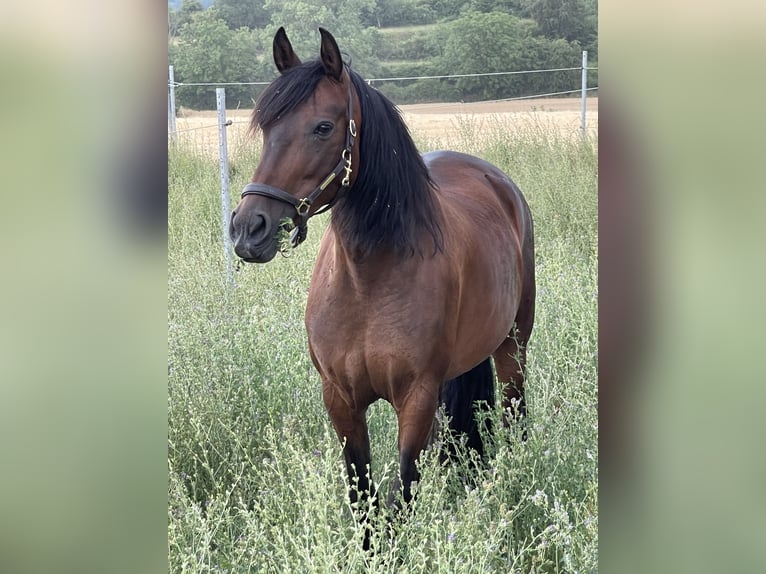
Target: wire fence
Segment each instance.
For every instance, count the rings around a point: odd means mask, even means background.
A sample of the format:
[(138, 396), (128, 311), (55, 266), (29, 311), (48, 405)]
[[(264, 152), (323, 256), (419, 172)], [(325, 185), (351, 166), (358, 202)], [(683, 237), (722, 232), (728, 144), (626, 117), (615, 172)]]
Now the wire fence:
[[(369, 78), (365, 80), (371, 85), (392, 82), (409, 82), (425, 80), (454, 80), (470, 78), (500, 77), (533, 74), (568, 72), (582, 71), (581, 87), (575, 89), (552, 91), (504, 98), (484, 99), (471, 102), (475, 104), (484, 104), (537, 99), (563, 96), (580, 93), (582, 101), (581, 112), (581, 130), (584, 138), (586, 129), (586, 98), (589, 93), (597, 91), (599, 86), (588, 87), (587, 71), (597, 71), (599, 67), (587, 67), (587, 51), (583, 51), (582, 66), (531, 70), (525, 70), (463, 74), (455, 74)], [(175, 121), (177, 114), (175, 101), (175, 90), (189, 87), (216, 88), (251, 86), (266, 86), (272, 82), (266, 81), (238, 82), (175, 82), (173, 66), (170, 66), (168, 87), (169, 93), (168, 104), (169, 126), (169, 136), (174, 140), (177, 134), (192, 131), (212, 128), (218, 125), (198, 126), (178, 130)], [(232, 121), (228, 120), (230, 126)]]
[[(365, 79), (369, 84), (376, 83), (394, 81), (428, 80), (433, 79), (450, 79), (516, 75), (542, 73), (570, 71), (580, 70), (582, 67), (570, 67), (566, 68), (558, 68), (533, 70), (493, 72), (462, 74), (434, 75), (408, 76), (375, 78)], [(250, 85), (257, 86), (265, 86), (271, 82), (265, 81), (255, 81), (253, 82), (174, 82), (173, 84), (176, 88), (185, 86), (194, 87), (211, 87), (244, 86)], [(586, 70), (593, 71), (598, 69), (597, 67), (590, 67)]]

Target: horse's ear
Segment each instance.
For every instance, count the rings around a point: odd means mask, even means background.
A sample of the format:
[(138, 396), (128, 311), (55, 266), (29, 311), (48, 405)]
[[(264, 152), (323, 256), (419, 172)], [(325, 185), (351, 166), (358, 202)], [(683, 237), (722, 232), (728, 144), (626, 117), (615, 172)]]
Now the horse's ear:
[(333, 36), (326, 30), (320, 27), (319, 29), (321, 36), (320, 58), (325, 70), (325, 73), (337, 81), (340, 81), (343, 70), (343, 61), (337, 44)]
[(283, 27), (280, 27), (275, 36), (273, 42), (273, 55), (275, 64), (280, 73), (284, 74), (288, 70), (293, 67), (301, 64), (301, 61), (294, 52), (290, 42)]

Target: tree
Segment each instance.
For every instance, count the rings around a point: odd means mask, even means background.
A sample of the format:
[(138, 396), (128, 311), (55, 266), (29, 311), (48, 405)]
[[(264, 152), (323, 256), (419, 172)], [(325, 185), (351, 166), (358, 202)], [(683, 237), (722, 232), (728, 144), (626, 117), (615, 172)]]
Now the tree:
[[(216, 9), (212, 8), (192, 15), (190, 20), (181, 28), (173, 54), (176, 76), (178, 82), (199, 83), (232, 82), (251, 82), (264, 75), (265, 51), (252, 32), (244, 28), (234, 31), (229, 29), (225, 21), (220, 18)], [(178, 86), (177, 99), (181, 105), (199, 109), (215, 108), (215, 86)], [(255, 91), (254, 86), (226, 86), (227, 106), (232, 107), (238, 104), (247, 107), (251, 106)]]
[(333, 34), (342, 52), (352, 57), (354, 69), (364, 76), (370, 77), (379, 72), (379, 64), (375, 52), (377, 37), (375, 28), (365, 27), (361, 24), (360, 17), (363, 10), (373, 10), (376, 0), (266, 0), (265, 7), (271, 12), (273, 30), (268, 31), (269, 43), (279, 26), (284, 26), (297, 55), (304, 61), (318, 57), (319, 41), (318, 27), (323, 27)]
[[(453, 74), (462, 74), (496, 72), (522, 69), (520, 65), (523, 54), (523, 44), (525, 39), (531, 37), (536, 27), (534, 22), (499, 12), (487, 13), (470, 12), (448, 24), (441, 30), (444, 37), (444, 52), (441, 60), (444, 73)], [(468, 99), (482, 99), (496, 97), (511, 82), (507, 76), (487, 76), (459, 79), (456, 88)]]
[[(563, 39), (552, 40), (536, 35), (538, 28), (534, 21), (499, 12), (485, 13), (471, 12), (447, 24), (442, 28), (444, 51), (440, 60), (443, 73), (458, 74), (517, 71), (577, 66), (579, 60), (579, 45), (570, 43)], [(462, 78), (456, 81), (456, 89), (462, 99), (472, 100), (510, 97), (554, 91), (563, 91), (577, 84), (573, 74), (552, 72), (543, 74), (505, 75)]]
[(588, 46), (594, 43), (597, 32), (597, 4), (595, 0), (523, 0), (523, 7), (526, 14), (537, 22), (543, 35), (551, 39), (562, 38), (568, 41), (577, 41), (582, 46)]
[(270, 15), (265, 6), (263, 0), (215, 0), (214, 5), (217, 9), (221, 17), (231, 29), (235, 30), (241, 27), (252, 29), (262, 28), (270, 23)]
[(193, 14), (203, 11), (204, 8), (200, 0), (183, 0), (179, 9), (174, 9), (168, 6), (168, 27), (169, 39), (177, 36), (182, 26), (190, 21)]
[[(361, 20), (366, 26), (385, 27), (409, 26), (436, 22), (436, 14), (433, 6), (435, 0), (376, 0), (370, 9), (362, 11)], [(458, 5), (453, 1), (447, 1), (452, 5)]]

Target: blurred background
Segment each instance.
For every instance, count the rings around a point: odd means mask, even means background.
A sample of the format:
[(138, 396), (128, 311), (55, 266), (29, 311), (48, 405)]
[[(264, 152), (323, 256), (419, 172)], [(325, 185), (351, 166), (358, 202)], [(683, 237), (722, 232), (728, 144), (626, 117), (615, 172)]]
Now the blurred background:
[(149, 1), (105, 3), (92, 1), (5, 3), (0, 7), (0, 202), (0, 508), (0, 572), (146, 572), (166, 569), (166, 240), (166, 8)]
[(761, 518), (765, 501), (761, 486), (766, 464), (759, 443), (764, 431), (762, 412), (764, 370), (758, 358), (763, 320), (764, 186), (759, 167), (764, 147), (763, 71), (765, 7), (762, 3), (739, 1), (732, 4), (644, 2), (640, 4), (610, 1), (599, 4), (601, 101), (599, 177), (600, 281), (600, 444), (607, 447), (600, 462), (601, 562), (605, 571), (746, 572), (763, 571), (766, 561), (759, 544), (766, 534)]
[[(166, 400), (166, 312), (167, 8), (150, 2), (45, 2), (5, 3), (0, 9), (0, 169), (2, 204), (0, 211), (0, 456), (0, 571), (158, 571), (166, 568), (167, 483)], [(766, 4), (744, 0), (723, 4), (610, 1), (599, 4), (600, 166), (600, 306), (601, 568), (606, 572), (752, 572), (764, 570), (764, 451), (762, 342), (764, 253), (764, 73)]]

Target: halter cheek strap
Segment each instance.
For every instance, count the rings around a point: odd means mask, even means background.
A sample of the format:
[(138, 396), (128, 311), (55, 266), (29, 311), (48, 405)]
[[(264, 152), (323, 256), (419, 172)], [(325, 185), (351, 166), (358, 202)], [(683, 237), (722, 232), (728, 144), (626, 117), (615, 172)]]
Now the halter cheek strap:
[[(345, 137), (345, 144), (341, 154), (341, 158), (333, 170), (307, 197), (300, 199), (279, 188), (263, 183), (250, 183), (246, 185), (241, 193), (241, 198), (251, 195), (257, 195), (267, 197), (293, 206), (296, 212), (297, 221), (296, 226), (291, 235), (291, 244), (293, 248), (303, 242), (307, 235), (307, 222), (310, 217), (327, 211), (348, 191), (352, 169), (351, 153), (357, 134), (357, 130), (353, 115), (353, 102), (351, 88), (349, 83), (348, 112), (349, 122)], [(345, 170), (345, 173), (338, 191), (332, 200), (314, 213), (309, 215), (310, 210), (314, 202), (330, 184)]]

